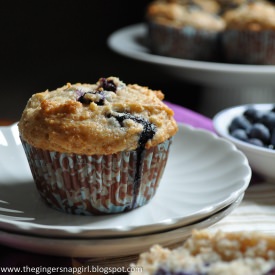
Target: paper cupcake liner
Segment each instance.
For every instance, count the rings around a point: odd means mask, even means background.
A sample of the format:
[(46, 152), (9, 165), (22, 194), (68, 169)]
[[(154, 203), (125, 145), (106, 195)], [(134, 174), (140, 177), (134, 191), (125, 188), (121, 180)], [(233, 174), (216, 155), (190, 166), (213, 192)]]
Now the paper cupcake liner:
[(271, 65), (275, 64), (275, 31), (270, 30), (262, 31), (230, 30), (226, 30), (222, 36), (222, 43), (223, 53), (225, 61), (233, 63), (246, 64), (267, 65)]
[(148, 32), (148, 45), (152, 52), (156, 54), (161, 55), (185, 59), (208, 61), (211, 61), (220, 59), (220, 32), (215, 31), (201, 30), (195, 28), (191, 26), (182, 27), (180, 28), (163, 25), (152, 22), (147, 22)]
[(125, 212), (144, 205), (154, 196), (157, 189), (167, 161), (170, 146), (172, 138), (162, 143), (143, 152), (141, 158), (137, 151), (122, 152), (110, 155), (82, 155), (53, 152), (36, 148), (22, 140), (23, 145), (37, 189), (42, 197), (48, 205), (58, 210), (73, 214), (92, 215)]

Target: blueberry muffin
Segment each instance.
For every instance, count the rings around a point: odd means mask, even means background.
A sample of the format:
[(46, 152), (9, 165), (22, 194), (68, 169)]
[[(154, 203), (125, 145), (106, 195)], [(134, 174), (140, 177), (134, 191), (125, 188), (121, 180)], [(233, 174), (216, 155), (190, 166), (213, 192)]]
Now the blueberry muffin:
[(147, 38), (149, 47), (152, 53), (165, 56), (194, 60), (213, 61), (219, 59), (219, 40), (221, 32), (224, 30), (225, 26), (224, 20), (213, 11), (210, 12), (207, 8), (194, 1), (187, 1), (187, 3), (183, 3), (178, 1), (154, 1), (147, 6), (146, 13), (146, 22), (148, 33)]
[(267, 65), (271, 65), (275, 64), (275, 6), (271, 2), (263, 1), (250, 1), (235, 9), (227, 11), (223, 16), (226, 23), (226, 27), (222, 37), (222, 45), (224, 53), (224, 58), (227, 62), (244, 64)]
[(230, 10), (238, 8), (240, 5), (255, 1), (262, 1), (260, 0), (217, 0), (220, 6), (220, 14), (222, 14)]
[(96, 84), (68, 84), (53, 91), (47, 91), (34, 94), (28, 101), (18, 125), (21, 138), (37, 188), (43, 199), (52, 207), (69, 213), (89, 215), (93, 214), (116, 213), (131, 210), (147, 203), (154, 196), (166, 164), (170, 145), (173, 137), (177, 131), (177, 125), (173, 117), (173, 111), (163, 103), (164, 94), (160, 91), (154, 91), (136, 84), (126, 85), (117, 77), (99, 78)]
[[(192, 235), (182, 246), (172, 250), (156, 245), (151, 248), (149, 252), (141, 254), (135, 266), (143, 268), (142, 274), (149, 275), (181, 275), (185, 274), (192, 275), (249, 275), (270, 275), (275, 274), (275, 237), (257, 232), (244, 232), (226, 233), (224, 232), (210, 233), (205, 230), (201, 231), (194, 231)], [(132, 272), (131, 275), (137, 275), (139, 272)]]
[(220, 4), (216, 1), (212, 0), (167, 0), (168, 3), (177, 3), (177, 4), (189, 6), (190, 8), (195, 7), (202, 9), (206, 11), (214, 14), (218, 14), (221, 8)]

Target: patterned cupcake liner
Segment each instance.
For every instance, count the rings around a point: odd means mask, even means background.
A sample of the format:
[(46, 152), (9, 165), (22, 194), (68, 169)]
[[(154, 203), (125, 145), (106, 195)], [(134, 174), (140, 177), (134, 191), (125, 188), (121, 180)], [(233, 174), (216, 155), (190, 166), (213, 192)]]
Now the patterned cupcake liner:
[(223, 34), (221, 40), (223, 51), (225, 61), (233, 63), (244, 64), (267, 65), (275, 65), (275, 31), (270, 30), (262, 31), (235, 30), (226, 30)]
[(200, 30), (195, 28), (191, 26), (182, 27), (180, 28), (159, 24), (150, 21), (147, 23), (148, 31), (148, 45), (152, 52), (156, 54), (161, 55), (185, 59), (208, 61), (220, 60), (220, 36), (221, 32), (216, 31)]
[(118, 213), (131, 210), (144, 205), (153, 197), (157, 189), (166, 164), (172, 139), (168, 140), (156, 146), (143, 151), (140, 158), (138, 151), (134, 151), (122, 152), (110, 155), (82, 155), (53, 152), (36, 148), (22, 140), (23, 145), (37, 189), (45, 202), (53, 208), (72, 214), (95, 215), (113, 213)]

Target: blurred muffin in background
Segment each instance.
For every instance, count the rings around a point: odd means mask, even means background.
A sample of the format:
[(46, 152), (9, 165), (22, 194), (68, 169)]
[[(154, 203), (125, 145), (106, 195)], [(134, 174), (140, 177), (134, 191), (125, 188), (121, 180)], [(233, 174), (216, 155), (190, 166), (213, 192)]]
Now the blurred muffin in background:
[(220, 9), (220, 4), (217, 2), (219, 1), (209, 0), (167, 0), (168, 3), (175, 3), (183, 5), (195, 5), (208, 12), (213, 13), (219, 13)]
[(262, 0), (216, 0), (220, 6), (220, 14), (222, 14), (229, 10), (235, 9), (239, 7), (240, 5), (250, 3), (248, 2), (260, 1)]
[(247, 3), (239, 6), (238, 8), (227, 11), (223, 16), (226, 26), (222, 36), (222, 44), (224, 59), (228, 62), (246, 64), (264, 64), (268, 65), (275, 64), (275, 6), (271, 2), (263, 1), (250, 1)]
[(213, 9), (215, 1), (205, 1), (203, 5), (201, 1), (167, 0), (169, 1), (154, 1), (146, 8), (146, 21), (148, 29), (148, 45), (152, 52), (151, 53), (172, 57), (195, 60), (210, 61), (218, 60), (220, 58), (219, 53), (220, 46), (219, 41), (220, 36), (225, 27), (224, 19), (219, 16), (216, 13), (219, 9), (217, 5)]

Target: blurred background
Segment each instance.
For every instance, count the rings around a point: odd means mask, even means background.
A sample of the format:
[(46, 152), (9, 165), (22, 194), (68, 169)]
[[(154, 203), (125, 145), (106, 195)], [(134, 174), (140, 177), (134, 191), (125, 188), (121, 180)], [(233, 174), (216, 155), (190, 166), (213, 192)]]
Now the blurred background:
[(111, 0), (77, 0), (17, 1), (10, 0), (1, 2), (0, 31), (0, 56), (1, 72), (0, 77), (1, 81), (0, 92), (1, 96), (0, 103), (0, 119), (6, 118), (14, 120), (18, 120), (29, 97), (34, 93), (50, 89), (54, 89), (67, 83), (83, 82), (94, 83), (101, 77), (113, 75), (118, 76), (126, 83), (136, 83), (155, 89), (162, 89), (166, 96), (166, 100), (177, 103), (192, 109), (196, 110), (200, 96), (200, 87), (170, 77), (147, 64), (126, 58), (115, 53), (107, 46), (107, 39), (111, 33), (125, 26), (143, 22), (146, 5), (151, 1), (147, 0), (132, 1), (126, 0), (115, 1)]
[(222, 108), (240, 103), (260, 102), (271, 102), (275, 96), (274, 92), (270, 91), (249, 89), (241, 92), (239, 87), (216, 87), (206, 87), (201, 84), (190, 82), (167, 74), (156, 66), (119, 55), (110, 49), (107, 44), (108, 37), (118, 29), (145, 21), (145, 10), (150, 1), (146, 0), (133, 1), (125, 0), (84, 0), (78, 1), (74, 0), (22, 1), (9, 0), (1, 2), (0, 31), (0, 58), (1, 70), (0, 77), (1, 81), (0, 92), (0, 119), (18, 120), (30, 96), (34, 93), (43, 91), (47, 89), (52, 90), (69, 82), (73, 83), (78, 82), (95, 83), (100, 77), (117, 76), (126, 83), (135, 83), (155, 89), (164, 91), (166, 100), (183, 106), (211, 117)]

